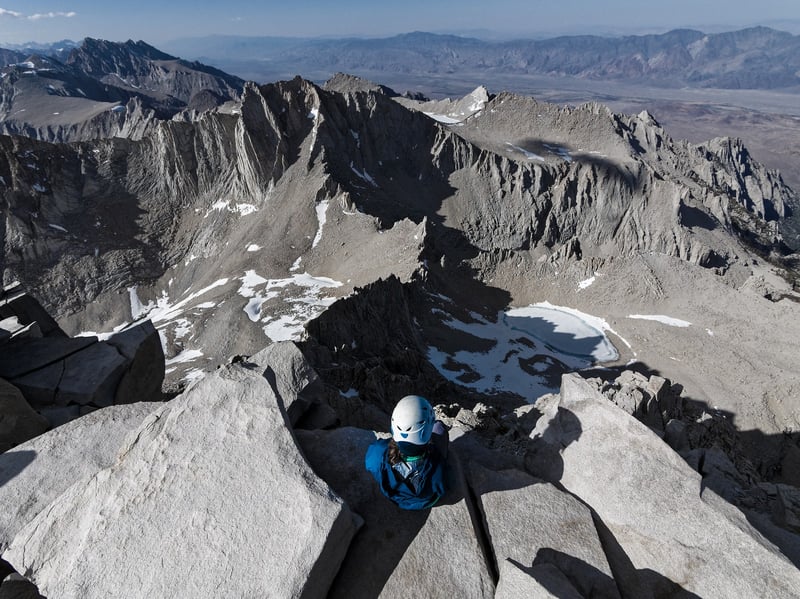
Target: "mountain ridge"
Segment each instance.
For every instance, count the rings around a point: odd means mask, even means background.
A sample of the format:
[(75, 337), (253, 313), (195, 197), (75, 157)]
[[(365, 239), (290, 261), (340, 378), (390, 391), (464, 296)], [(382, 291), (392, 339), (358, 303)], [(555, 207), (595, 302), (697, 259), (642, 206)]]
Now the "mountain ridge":
[(118, 135), (137, 139), (147, 132), (155, 121), (171, 118), (182, 112), (188, 120), (196, 113), (238, 98), (244, 86), (244, 81), (212, 67), (175, 58), (141, 41), (118, 43), (86, 38), (82, 44), (70, 50), (70, 54), (63, 62), (49, 54), (30, 54), (24, 60), (4, 66), (0, 83), (0, 131), (7, 134), (20, 134), (52, 141), (71, 141)]
[[(249, 38), (239, 46), (233, 41), (229, 52), (217, 39), (216, 54), (195, 54), (213, 62), (236, 64), (245, 69), (248, 60), (269, 58), (269, 68), (276, 72), (287, 69), (303, 73), (323, 73), (324, 78), (339, 70), (356, 74), (402, 71), (419, 74), (445, 74), (454, 70), (477, 73), (535, 74), (598, 79), (645, 81), (654, 86), (738, 89), (780, 89), (796, 91), (800, 83), (796, 73), (800, 60), (800, 37), (765, 27), (754, 27), (732, 32), (706, 34), (698, 30), (678, 29), (666, 33), (619, 37), (581, 36), (564, 36), (539, 40), (488, 41), (451, 35), (416, 32), (381, 38), (302, 39), (293, 47), (286, 39), (277, 44), (267, 37), (261, 47), (257, 38)], [(192, 52), (193, 43), (184, 40), (166, 44), (179, 53)]]

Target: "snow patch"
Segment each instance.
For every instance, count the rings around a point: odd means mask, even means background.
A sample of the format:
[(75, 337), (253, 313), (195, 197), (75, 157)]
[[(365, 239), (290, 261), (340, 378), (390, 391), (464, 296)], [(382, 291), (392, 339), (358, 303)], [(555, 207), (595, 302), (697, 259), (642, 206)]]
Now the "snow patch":
[(256, 244), (252, 243), (246, 247), (246, 251), (249, 252), (254, 252), (259, 251), (263, 247)]
[(294, 272), (300, 269), (301, 261), (302, 261), (302, 257), (298, 257), (293, 264), (289, 269), (290, 272)]
[(126, 321), (115, 327), (109, 332), (103, 332), (83, 331), (76, 334), (75, 337), (97, 337), (99, 341), (105, 341), (121, 330), (122, 330), (129, 326), (130, 323)]
[(446, 124), (456, 124), (461, 122), (460, 120), (446, 115), (433, 113), (434, 112), (424, 112), (424, 114), (433, 119), (441, 123)]
[(255, 298), (267, 300), (278, 295), (277, 289), (284, 289), (291, 286), (295, 286), (305, 290), (302, 295), (283, 300), (290, 305), (290, 313), (281, 315), (277, 317), (267, 316), (260, 321), (265, 324), (263, 328), (265, 334), (273, 341), (286, 340), (299, 340), (304, 332), (304, 326), (308, 321), (317, 316), (337, 299), (333, 297), (323, 297), (322, 293), (324, 289), (341, 287), (342, 283), (326, 277), (315, 277), (307, 273), (302, 273), (283, 279), (268, 280), (262, 295), (256, 294)]
[(68, 233), (67, 229), (59, 225), (54, 224), (52, 223), (48, 223), (48, 227), (59, 231), (64, 233)]
[(326, 214), (329, 204), (329, 200), (324, 200), (316, 204), (315, 208), (318, 222), (318, 228), (314, 239), (312, 242), (312, 248), (316, 247), (321, 240), (324, 226), (326, 222)]
[(589, 278), (579, 282), (578, 285), (579, 290), (582, 290), (587, 288), (592, 285), (595, 281), (596, 279), (596, 275)]
[(257, 207), (255, 205), (247, 203), (242, 203), (240, 204), (236, 204), (231, 211), (239, 213), (242, 216), (246, 216), (253, 213), (257, 211)]
[[(195, 308), (199, 306), (189, 306), (193, 301), (217, 287), (226, 285), (230, 279), (223, 278), (189, 295), (175, 304), (171, 303), (166, 291), (163, 291), (161, 297), (144, 305), (138, 298), (136, 287), (128, 288), (131, 295), (131, 309), (135, 321), (144, 318), (149, 318), (157, 328), (162, 328), (180, 316), (188, 308)], [(158, 323), (163, 323), (159, 327)]]
[(267, 283), (267, 280), (259, 275), (253, 270), (248, 270), (243, 277), (240, 278), (242, 285), (238, 291), (238, 293), (244, 297), (251, 297), (255, 295), (254, 287)]
[(222, 211), (228, 209), (231, 200), (218, 200), (217, 202), (213, 203), (209, 209), (206, 213), (204, 218), (209, 216), (212, 212), (217, 211)]
[(360, 171), (355, 167), (351, 160), (350, 165), (351, 170), (360, 178), (365, 181), (369, 183), (374, 187), (378, 187), (378, 185), (372, 176), (365, 171)]
[(206, 372), (198, 368), (189, 370), (184, 376), (183, 379), (184, 381), (191, 382), (204, 378), (206, 374)]
[(226, 200), (221, 199), (212, 204), (210, 208), (205, 212), (204, 218), (206, 218), (216, 211), (217, 212), (227, 211), (231, 213), (237, 213), (241, 216), (246, 216), (257, 211), (257, 207), (253, 204), (245, 203), (236, 204), (232, 206), (230, 199)]
[(683, 320), (663, 315), (653, 315), (631, 314), (627, 318), (655, 321), (669, 326), (685, 328), (691, 326), (690, 322)]
[(40, 193), (44, 193), (47, 191), (45, 187), (40, 184), (36, 183), (32, 185), (32, 188), (36, 191)]

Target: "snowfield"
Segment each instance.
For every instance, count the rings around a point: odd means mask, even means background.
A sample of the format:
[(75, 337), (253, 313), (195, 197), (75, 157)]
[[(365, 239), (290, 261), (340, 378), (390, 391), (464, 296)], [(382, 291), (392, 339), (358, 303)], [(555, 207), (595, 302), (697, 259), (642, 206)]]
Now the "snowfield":
[(690, 322), (683, 320), (663, 315), (654, 315), (632, 314), (627, 318), (655, 321), (669, 326), (685, 328), (691, 326)]

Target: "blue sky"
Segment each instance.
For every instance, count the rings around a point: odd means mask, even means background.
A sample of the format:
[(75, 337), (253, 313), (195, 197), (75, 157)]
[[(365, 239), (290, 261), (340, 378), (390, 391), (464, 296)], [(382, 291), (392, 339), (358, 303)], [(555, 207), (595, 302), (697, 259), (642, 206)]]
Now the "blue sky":
[(404, 0), (400, 2), (384, 2), (380, 0), (295, 0), (267, 1), (137, 0), (101, 3), (87, 0), (48, 1), (44, 0), (0, 0), (0, 45), (32, 41), (49, 42), (66, 38), (78, 40), (88, 36), (113, 40), (142, 39), (154, 44), (178, 38), (217, 34), (289, 36), (351, 35), (384, 36), (418, 30), (462, 33), (489, 30), (504, 36), (539, 36), (572, 33), (651, 33), (687, 26), (710, 31), (732, 29), (758, 24), (766, 24), (800, 33), (800, 0), (657, 0), (446, 0)]

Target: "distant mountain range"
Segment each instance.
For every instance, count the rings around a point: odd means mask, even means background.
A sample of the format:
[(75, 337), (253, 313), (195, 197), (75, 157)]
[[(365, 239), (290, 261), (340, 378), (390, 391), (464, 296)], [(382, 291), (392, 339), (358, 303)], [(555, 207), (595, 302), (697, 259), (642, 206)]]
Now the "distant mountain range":
[(338, 71), (357, 74), (382, 72), (427, 75), (465, 73), (546, 75), (645, 82), (654, 86), (738, 89), (765, 89), (800, 90), (800, 36), (764, 27), (756, 27), (733, 32), (709, 34), (694, 30), (682, 29), (662, 34), (618, 37), (567, 36), (541, 40), (487, 41), (473, 38), (417, 32), (386, 38), (360, 39), (310, 39), (222, 36), (178, 40), (164, 45), (169, 52), (207, 62), (243, 76), (295, 73), (325, 78)]
[[(659, 87), (676, 87), (800, 91), (800, 36), (766, 27), (755, 27), (732, 32), (706, 34), (698, 30), (680, 29), (661, 34), (609, 37), (590, 35), (506, 41), (490, 41), (461, 36), (416, 32), (385, 38), (312, 38), (217, 36), (186, 38), (162, 44), (163, 49), (172, 54), (214, 65), (229, 73), (261, 82), (290, 78), (297, 74), (321, 81), (339, 72), (374, 76), (378, 73), (426, 75), (482, 74), (487, 78), (503, 75), (535, 75), (579, 78), (589, 80), (633, 81)], [(21, 62), (32, 54), (39, 54), (65, 61), (86, 44), (61, 39), (51, 44), (26, 44), (0, 49), (0, 66)], [(164, 53), (162, 60), (175, 58)]]
[(0, 133), (20, 134), (50, 141), (70, 141), (115, 135), (136, 138), (144, 134), (157, 120), (170, 118), (182, 111), (203, 111), (240, 96), (245, 81), (200, 63), (182, 60), (158, 50), (142, 41), (118, 43), (87, 38), (79, 45), (62, 41), (48, 47), (0, 50)]

